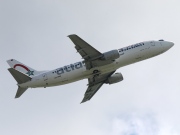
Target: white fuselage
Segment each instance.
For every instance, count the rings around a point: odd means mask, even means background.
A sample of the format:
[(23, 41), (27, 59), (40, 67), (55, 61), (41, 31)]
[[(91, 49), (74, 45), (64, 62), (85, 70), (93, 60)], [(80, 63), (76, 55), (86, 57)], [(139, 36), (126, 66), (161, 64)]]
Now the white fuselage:
[(83, 61), (74, 63), (75, 64), (70, 64), (56, 69), (54, 70), (48, 71), (38, 75), (34, 76), (31, 81), (21, 84), (17, 84), (21, 87), (29, 87), (33, 88), (38, 87), (48, 87), (66, 84), (69, 83), (84, 79), (86, 79), (94, 75), (92, 71), (97, 70), (101, 73), (99, 74), (104, 74), (109, 72), (114, 71), (119, 68), (130, 64), (144, 60), (158, 55), (161, 54), (171, 48), (173, 44), (170, 43), (172, 42), (160, 41), (146, 41), (148, 42), (143, 42), (119, 49), (118, 50), (120, 54), (119, 58), (114, 60), (114, 62), (110, 64), (98, 67), (92, 68), (89, 70), (87, 70), (84, 62)]

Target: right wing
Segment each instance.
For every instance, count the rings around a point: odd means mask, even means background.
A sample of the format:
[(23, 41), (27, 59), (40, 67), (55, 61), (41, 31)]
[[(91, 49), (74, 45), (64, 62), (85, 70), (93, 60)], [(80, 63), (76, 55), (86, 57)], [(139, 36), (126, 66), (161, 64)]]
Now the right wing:
[(85, 102), (91, 99), (94, 95), (101, 87), (104, 83), (105, 82), (101, 82), (101, 83), (96, 84), (92, 86), (89, 86), (84, 95), (84, 97), (81, 103)]
[(88, 79), (89, 83), (88, 85), (89, 85), (84, 95), (84, 97), (81, 103), (85, 102), (91, 99), (94, 95), (101, 87), (107, 80), (109, 76), (110, 77), (115, 71), (101, 75), (95, 77), (95, 76), (91, 78)]

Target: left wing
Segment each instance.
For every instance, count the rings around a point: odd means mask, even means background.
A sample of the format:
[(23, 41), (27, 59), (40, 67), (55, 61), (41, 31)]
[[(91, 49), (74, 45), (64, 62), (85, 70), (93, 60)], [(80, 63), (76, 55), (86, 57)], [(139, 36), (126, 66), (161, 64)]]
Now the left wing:
[(103, 54), (93, 47), (78, 36), (74, 34), (68, 36), (75, 45), (75, 48), (80, 55), (81, 55), (84, 60), (86, 66), (86, 70), (87, 68), (88, 70), (94, 67), (96, 67), (106, 65), (111, 63), (114, 61), (108, 60), (103, 60), (100, 58), (104, 55)]
[(83, 59), (88, 60), (92, 60), (90, 59), (98, 57), (102, 55), (102, 53), (97, 50), (82, 39), (78, 36), (74, 34), (68, 36), (72, 41), (75, 45), (75, 48), (79, 53), (82, 57)]
[(81, 103), (85, 102), (91, 99), (94, 95), (101, 87), (107, 80), (109, 76), (110, 77), (115, 71), (101, 75), (94, 75), (94, 77), (88, 79), (89, 83), (88, 85), (89, 85), (84, 95), (84, 97)]

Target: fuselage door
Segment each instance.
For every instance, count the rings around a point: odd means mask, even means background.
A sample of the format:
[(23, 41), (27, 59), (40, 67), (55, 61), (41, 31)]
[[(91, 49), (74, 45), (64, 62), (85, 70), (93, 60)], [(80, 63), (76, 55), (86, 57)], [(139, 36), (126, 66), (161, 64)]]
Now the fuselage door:
[(150, 41), (150, 45), (153, 46), (155, 46), (155, 42), (154, 41)]
[(48, 81), (47, 83), (48, 79), (47, 74), (45, 73), (41, 76), (43, 76), (43, 79), (46, 85), (48, 85)]

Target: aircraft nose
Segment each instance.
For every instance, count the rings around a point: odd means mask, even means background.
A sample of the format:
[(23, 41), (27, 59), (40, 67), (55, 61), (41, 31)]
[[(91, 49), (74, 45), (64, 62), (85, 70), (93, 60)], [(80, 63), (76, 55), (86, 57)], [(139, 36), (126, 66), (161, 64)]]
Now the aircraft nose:
[(173, 47), (175, 45), (173, 44), (175, 43), (171, 42), (166, 43), (169, 45), (166, 45), (170, 47), (169, 48)]
[(172, 42), (164, 41), (163, 44), (165, 50), (167, 50), (174, 46), (174, 43)]

